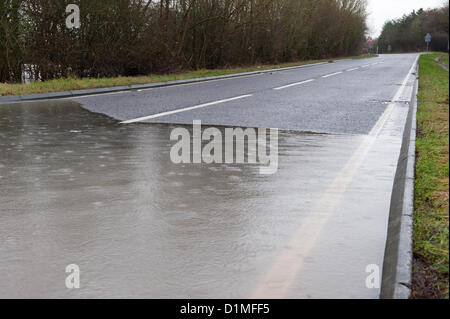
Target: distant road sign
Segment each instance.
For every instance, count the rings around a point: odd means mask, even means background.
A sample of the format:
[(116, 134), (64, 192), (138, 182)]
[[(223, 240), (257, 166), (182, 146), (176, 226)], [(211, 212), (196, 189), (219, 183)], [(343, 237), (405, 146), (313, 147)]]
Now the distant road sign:
[(430, 44), (432, 39), (432, 37), (430, 33), (427, 33), (426, 38), (425, 36), (425, 41), (427, 44), (427, 51), (429, 51)]
[(368, 37), (366, 43), (366, 47), (370, 49), (374, 48), (373, 47), (373, 39), (370, 37)]

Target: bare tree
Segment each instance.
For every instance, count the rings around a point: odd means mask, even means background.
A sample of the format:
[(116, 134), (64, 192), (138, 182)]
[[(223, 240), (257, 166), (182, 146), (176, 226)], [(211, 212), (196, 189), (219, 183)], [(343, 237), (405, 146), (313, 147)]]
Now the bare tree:
[[(270, 63), (355, 54), (362, 46), (366, 29), (365, 0), (54, 0), (1, 0), (0, 11), (1, 15), (0, 36), (0, 75), (2, 81), (20, 81), (16, 76), (22, 62), (33, 65), (36, 75), (43, 80), (67, 76), (90, 77), (147, 74), (153, 72), (174, 72), (184, 69), (213, 68), (260, 63)], [(65, 6), (70, 3), (79, 4), (81, 12), (81, 28), (70, 30), (65, 27)]]

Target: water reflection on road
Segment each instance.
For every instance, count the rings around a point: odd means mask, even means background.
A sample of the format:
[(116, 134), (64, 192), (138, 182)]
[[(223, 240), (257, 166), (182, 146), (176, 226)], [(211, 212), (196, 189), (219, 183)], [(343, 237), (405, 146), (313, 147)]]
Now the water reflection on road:
[[(280, 165), (278, 174), (270, 176), (259, 175), (258, 167), (246, 165), (174, 165), (169, 159), (171, 125), (121, 125), (109, 118), (83, 110), (75, 102), (58, 102), (0, 105), (0, 297), (49, 297), (226, 298), (245, 298), (250, 297), (303, 221), (323, 195), (324, 190), (334, 179), (364, 138), (359, 136), (302, 134), (293, 132), (280, 132)], [(378, 297), (378, 290), (369, 290), (364, 286), (366, 265), (382, 261), (391, 183), (395, 164), (392, 160), (380, 163), (376, 158), (362, 166), (359, 178), (349, 186), (349, 191), (322, 230), (314, 247), (303, 259), (304, 264), (286, 296), (291, 298), (350, 297)], [(81, 270), (81, 290), (68, 290), (65, 286), (65, 266), (77, 263)]]

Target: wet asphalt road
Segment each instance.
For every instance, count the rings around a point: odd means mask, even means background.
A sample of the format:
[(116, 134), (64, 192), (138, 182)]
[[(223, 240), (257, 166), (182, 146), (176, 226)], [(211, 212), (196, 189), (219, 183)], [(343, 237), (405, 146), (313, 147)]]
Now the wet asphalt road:
[[(0, 105), (0, 297), (139, 298), (377, 298), (380, 290), (366, 288), (366, 266), (372, 264), (382, 266), (392, 184), (399, 153), (412, 85), (411, 79), (396, 97), (396, 103), (389, 104), (400, 88), (417, 55), (392, 55), (373, 59), (346, 61), (256, 76), (144, 91), (80, 98), (75, 101), (52, 101)], [(232, 126), (276, 127), (281, 128), (279, 144), (279, 172), (265, 177), (252, 165), (213, 164), (174, 165), (170, 160), (170, 133), (177, 123), (191, 124), (193, 119), (202, 120), (204, 124)], [(172, 124), (122, 124), (100, 112), (122, 121), (248, 94), (253, 96), (159, 118), (149, 121)], [(77, 263), (81, 270), (81, 289), (71, 291), (65, 287), (65, 266)], [(314, 81), (278, 90), (273, 89), (310, 79)], [(313, 134), (306, 131), (330, 134)], [(343, 71), (325, 78), (321, 77)]]
[[(367, 134), (372, 128), (386, 108), (387, 104), (395, 94), (417, 55), (410, 55), (396, 55), (360, 60), (347, 60), (279, 72), (268, 73), (260, 75), (194, 84), (132, 92), (80, 98), (76, 100), (89, 110), (105, 114), (122, 121), (198, 105), (251, 94), (252, 96), (242, 99), (187, 112), (162, 117), (144, 122), (161, 123), (173, 123), (192, 124), (193, 120), (202, 120), (204, 124), (231, 126), (260, 127), (271, 127), (286, 130), (333, 133)], [(278, 90), (274, 89), (309, 80), (314, 81)]]

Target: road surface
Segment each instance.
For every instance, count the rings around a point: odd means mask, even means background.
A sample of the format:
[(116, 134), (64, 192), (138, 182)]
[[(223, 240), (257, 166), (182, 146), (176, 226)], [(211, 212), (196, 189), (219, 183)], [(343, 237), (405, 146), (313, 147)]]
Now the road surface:
[[(358, 60), (348, 60), (231, 79), (147, 90), (81, 97), (74, 99), (0, 105), (0, 195), (0, 297), (134, 298), (378, 298), (380, 289), (366, 287), (367, 265), (377, 265), (382, 270), (391, 192), (414, 80), (413, 74), (417, 55), (405, 54)], [(260, 175), (255, 166), (243, 164), (173, 164), (170, 160), (170, 132), (181, 125), (192, 125), (193, 120), (201, 120), (204, 125), (279, 128), (279, 171), (273, 175)], [(81, 289), (67, 289), (65, 267), (74, 263), (80, 267)]]

